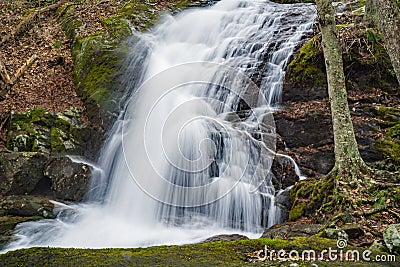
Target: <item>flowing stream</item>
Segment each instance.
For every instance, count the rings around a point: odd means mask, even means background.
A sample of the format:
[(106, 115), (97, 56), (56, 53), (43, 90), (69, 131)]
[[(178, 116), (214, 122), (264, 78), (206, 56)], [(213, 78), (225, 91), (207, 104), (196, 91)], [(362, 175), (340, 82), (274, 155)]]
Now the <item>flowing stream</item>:
[(56, 203), (59, 213), (57, 219), (23, 223), (17, 226), (16, 239), (7, 249), (36, 246), (86, 247), (126, 247), (197, 242), (215, 234), (244, 233), (252, 237), (259, 236), (263, 229), (281, 221), (279, 210), (274, 203), (275, 191), (269, 173), (275, 153), (275, 128), (272, 114), (275, 106), (280, 100), (282, 81), (287, 64), (293, 52), (311, 31), (316, 14), (314, 6), (309, 4), (282, 5), (263, 0), (223, 0), (210, 7), (187, 10), (176, 16), (164, 16), (161, 22), (148, 33), (135, 35), (129, 43), (130, 51), (125, 63), (122, 87), (127, 93), (124, 110), (114, 126), (100, 157), (86, 201), (82, 204), (68, 205)]

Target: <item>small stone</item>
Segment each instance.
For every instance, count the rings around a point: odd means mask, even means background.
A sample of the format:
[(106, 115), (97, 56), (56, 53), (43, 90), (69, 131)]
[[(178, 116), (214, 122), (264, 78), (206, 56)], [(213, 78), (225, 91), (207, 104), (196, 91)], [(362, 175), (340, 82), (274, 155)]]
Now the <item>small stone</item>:
[(391, 253), (396, 253), (394, 254), (400, 255), (400, 224), (390, 224), (385, 230), (383, 234), (384, 241), (387, 247)]
[(339, 240), (340, 239), (348, 240), (349, 236), (348, 235), (345, 231), (341, 229), (336, 226), (331, 226), (323, 230), (322, 237)]

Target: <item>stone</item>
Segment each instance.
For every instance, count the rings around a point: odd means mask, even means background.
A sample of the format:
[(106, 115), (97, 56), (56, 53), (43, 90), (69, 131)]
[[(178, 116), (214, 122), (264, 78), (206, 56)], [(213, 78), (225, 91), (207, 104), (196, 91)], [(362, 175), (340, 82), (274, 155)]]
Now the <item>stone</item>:
[(44, 166), (49, 157), (46, 154), (37, 152), (25, 152), (21, 153), (15, 152), (4, 152), (0, 154), (0, 194), (7, 195), (15, 195), (28, 194), (33, 191), (40, 180), (44, 178), (43, 171)]
[(275, 225), (265, 230), (263, 234), (262, 235), (263, 238), (279, 238), (284, 239), (296, 237), (304, 237), (316, 235), (318, 233), (323, 229), (323, 225), (319, 224), (296, 223), (292, 223), (288, 222), (290, 223), (278, 224), (280, 225)]
[(44, 175), (51, 180), (51, 189), (55, 197), (59, 199), (73, 201), (78, 201), (82, 199), (87, 190), (89, 184), (91, 172), (90, 167), (86, 164), (74, 162), (68, 157), (56, 157), (51, 159), (45, 168)]
[(390, 224), (385, 230), (383, 234), (383, 238), (387, 248), (388, 248), (391, 253), (396, 253), (394, 254), (400, 255), (400, 224)]
[(343, 230), (334, 225), (333, 225), (324, 229), (322, 233), (322, 237), (338, 240), (341, 239), (348, 240), (349, 238), (348, 234)]
[(248, 237), (243, 235), (235, 234), (228, 235), (222, 234), (223, 235), (219, 235), (213, 236), (203, 241), (204, 242), (208, 242), (223, 241), (227, 241), (225, 242), (240, 240), (245, 240), (249, 239)]
[(290, 159), (283, 157), (275, 157), (272, 164), (271, 168), (272, 174), (273, 172), (273, 177), (272, 181), (276, 191), (278, 191), (294, 185), (295, 183), (299, 181), (299, 177), (297, 175), (295, 171), (295, 167), (293, 163)]
[(7, 143), (7, 148), (12, 151), (25, 152), (39, 152), (48, 153), (52, 152), (63, 153), (79, 153), (83, 150), (81, 146), (88, 128), (82, 118), (82, 110), (76, 107), (72, 107), (62, 112), (53, 113), (41, 108), (31, 109), (24, 113), (13, 113), (10, 119), (10, 124), (8, 128)]
[(13, 216), (26, 217), (39, 216), (43, 218), (54, 218), (53, 210), (54, 206), (48, 199), (40, 196), (32, 196), (26, 195), (28, 196), (6, 196), (0, 199), (0, 216)]

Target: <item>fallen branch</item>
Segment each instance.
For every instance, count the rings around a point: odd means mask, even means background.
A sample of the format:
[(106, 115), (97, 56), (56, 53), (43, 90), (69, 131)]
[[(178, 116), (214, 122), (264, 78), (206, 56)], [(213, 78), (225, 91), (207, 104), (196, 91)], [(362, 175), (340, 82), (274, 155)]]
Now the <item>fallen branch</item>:
[(16, 72), (12, 78), (10, 79), (10, 83), (9, 83), (11, 86), (15, 84), (29, 67), (39, 58), (35, 55), (34, 55), (26, 61)]
[(8, 114), (1, 123), (0, 126), (0, 132), (9, 118), (10, 117), (10, 113), (8, 113)]
[(29, 14), (23, 21), (18, 24), (12, 32), (2, 38), (0, 42), (0, 46), (1, 46), (7, 42), (12, 38), (22, 32), (36, 17), (37, 16), (41, 13), (47, 12), (55, 9), (63, 5), (69, 1), (63, 0), (60, 1), (54, 4), (50, 5), (38, 10), (36, 10)]
[(5, 84), (9, 84), (10, 82), (10, 78), (8, 73), (4, 65), (1, 60), (0, 58), (0, 76), (2, 80)]
[(38, 58), (36, 55), (34, 55), (26, 61), (15, 73), (12, 77), (10, 77), (3, 63), (0, 60), (0, 72), (2, 80), (3, 80), (4, 86), (0, 92), (0, 99), (3, 99), (13, 85), (15, 85), (22, 76), (24, 73)]
[(400, 215), (394, 211), (389, 209), (386, 211), (396, 217), (397, 220), (400, 221)]

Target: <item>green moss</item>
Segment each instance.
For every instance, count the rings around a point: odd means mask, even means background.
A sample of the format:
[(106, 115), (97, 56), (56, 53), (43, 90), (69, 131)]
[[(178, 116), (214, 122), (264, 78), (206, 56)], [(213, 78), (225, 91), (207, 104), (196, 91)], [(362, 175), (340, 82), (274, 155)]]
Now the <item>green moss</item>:
[(379, 106), (378, 108), (371, 111), (375, 112), (376, 117), (381, 120), (380, 125), (384, 130), (384, 135), (380, 140), (376, 140), (375, 147), (382, 151), (382, 152), (390, 162), (385, 162), (381, 165), (386, 165), (392, 164), (391, 169), (396, 170), (400, 169), (400, 110), (392, 107)]
[[(277, 261), (251, 262), (257, 259), (256, 255), (258, 251), (265, 249), (265, 246), (276, 251), (283, 249), (288, 252), (294, 249), (298, 250), (300, 253), (305, 250), (313, 249), (320, 253), (323, 249), (336, 248), (336, 241), (322, 238), (311, 237), (307, 238), (302, 237), (288, 240), (276, 239), (263, 239), (247, 240), (227, 242), (216, 242), (195, 244), (180, 246), (161, 246), (145, 248), (125, 249), (101, 249), (97, 250), (91, 249), (45, 248), (35, 248), (18, 250), (9, 252), (0, 256), (0, 261), (7, 266), (119, 266), (289, 266), (292, 262)], [(368, 263), (362, 262), (346, 262), (346, 266), (375, 266), (374, 263)], [(318, 266), (337, 266), (338, 262), (318, 262)], [(311, 262), (295, 261), (300, 266), (310, 266)], [(348, 249), (362, 251), (362, 249), (349, 246)]]
[(305, 215), (307, 212), (307, 203), (303, 202), (300, 202), (291, 209), (289, 213), (289, 221), (294, 221)]
[(393, 141), (389, 140), (385, 140), (381, 141), (377, 141), (376, 146), (379, 149), (383, 152), (385, 156), (399, 164), (400, 164), (400, 143), (398, 142)]
[(291, 62), (288, 67), (287, 77), (291, 80), (295, 82), (300, 85), (307, 84), (312, 84), (316, 86), (322, 85), (326, 83), (326, 76), (324, 72), (323, 57), (322, 57), (320, 41), (320, 35), (316, 35), (302, 46), (299, 52)]
[[(333, 178), (330, 177), (329, 179), (324, 178), (319, 180), (313, 179), (306, 179), (299, 182), (291, 189), (290, 193), (290, 197), (293, 203), (289, 213), (289, 220), (292, 221), (296, 220), (304, 216), (314, 215), (315, 211), (323, 205), (331, 201), (330, 196), (332, 196), (334, 186), (333, 185)], [(331, 212), (328, 209), (327, 212)]]
[(67, 5), (60, 7), (58, 11), (57, 12), (60, 18), (60, 22), (63, 29), (66, 34), (71, 40), (75, 40), (76, 36), (76, 32), (78, 28), (82, 25), (82, 22), (74, 18), (74, 6), (72, 5)]
[(82, 112), (76, 108), (71, 108), (61, 113), (51, 113), (39, 107), (24, 113), (18, 113), (13, 115), (8, 129), (7, 144), (7, 148), (14, 151), (52, 152), (72, 152), (77, 151), (80, 143), (80, 131), (86, 127), (85, 123), (82, 120)]

